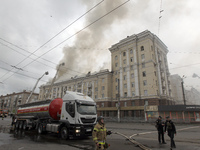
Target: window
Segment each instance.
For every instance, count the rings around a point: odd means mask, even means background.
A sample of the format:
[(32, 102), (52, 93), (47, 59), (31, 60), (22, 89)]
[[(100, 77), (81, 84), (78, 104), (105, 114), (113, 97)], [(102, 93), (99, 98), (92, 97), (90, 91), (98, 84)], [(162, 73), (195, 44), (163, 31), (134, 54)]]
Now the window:
[(135, 106), (135, 102), (133, 100), (131, 103), (132, 106)]
[(118, 67), (118, 63), (115, 63), (115, 67)]
[(126, 52), (123, 52), (123, 56), (126, 56)]
[(135, 96), (135, 92), (132, 92), (132, 96), (134, 97)]
[(98, 87), (96, 87), (95, 89), (96, 93), (98, 91)]
[(104, 98), (104, 94), (102, 94), (102, 98)]
[(118, 107), (118, 102), (117, 103), (116, 101), (115, 106)]
[(132, 72), (131, 77), (132, 78), (134, 78), (134, 74)]
[(145, 105), (148, 106), (148, 100), (145, 100)]
[(131, 69), (132, 71), (134, 67), (132, 66), (134, 65), (131, 65)]
[(126, 75), (124, 75), (124, 80), (126, 80)]
[(102, 90), (106, 89), (104, 88), (106, 87), (102, 86)]
[(115, 78), (115, 81), (118, 82), (118, 78)]
[(141, 46), (141, 51), (144, 51), (144, 46)]
[(143, 77), (146, 77), (146, 71), (143, 71), (142, 73)]
[(145, 63), (142, 63), (142, 68), (145, 68)]
[(124, 107), (127, 107), (127, 102), (124, 102)]
[(131, 56), (130, 61), (133, 62), (133, 57), (132, 58)]
[(147, 96), (148, 96), (148, 91), (146, 90), (144, 90), (144, 95)]
[(70, 115), (72, 117), (76, 116), (75, 115), (75, 104), (71, 103), (66, 103), (65, 108), (66, 110)]
[(123, 71), (126, 72), (126, 67), (125, 68), (124, 66)]
[(117, 54), (115, 57), (115, 60), (119, 59), (118, 58)]
[(154, 71), (155, 77), (156, 75), (156, 71)]
[(99, 98), (97, 97), (99, 96), (95, 95), (95, 99)]
[(143, 83), (144, 86), (148, 85), (147, 84), (147, 80), (144, 80)]
[(143, 53), (141, 56), (142, 61), (146, 60), (145, 59), (145, 55)]
[(127, 97), (127, 92), (124, 92), (124, 97)]
[(102, 80), (102, 83), (104, 83), (104, 77)]
[(123, 63), (126, 64), (126, 60), (127, 59), (123, 60)]
[(101, 107), (104, 107), (104, 103), (101, 103)]
[(124, 88), (127, 88), (127, 84), (124, 84)]
[(153, 52), (153, 46), (151, 44), (151, 49)]
[(130, 54), (134, 53), (133, 52), (132, 48), (130, 51)]
[(135, 86), (134, 82), (131, 83), (132, 87), (136, 87)]
[(115, 74), (116, 76), (118, 72), (116, 70)]

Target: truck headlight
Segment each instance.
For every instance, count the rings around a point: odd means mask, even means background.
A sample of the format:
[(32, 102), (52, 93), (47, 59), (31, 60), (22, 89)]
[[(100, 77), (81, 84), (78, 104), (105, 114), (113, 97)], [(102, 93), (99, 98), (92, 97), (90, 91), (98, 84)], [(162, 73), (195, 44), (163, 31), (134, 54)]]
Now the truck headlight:
[(80, 129), (76, 129), (75, 131), (76, 133), (80, 133)]

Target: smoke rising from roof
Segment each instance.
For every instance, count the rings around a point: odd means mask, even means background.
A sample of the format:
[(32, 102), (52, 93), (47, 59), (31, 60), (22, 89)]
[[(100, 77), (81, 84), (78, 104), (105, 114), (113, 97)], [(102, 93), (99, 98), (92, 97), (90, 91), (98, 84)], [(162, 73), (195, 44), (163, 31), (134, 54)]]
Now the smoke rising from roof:
[[(60, 62), (60, 63), (64, 62), (65, 64), (65, 68), (69, 68), (80, 72), (81, 73), (86, 73), (89, 71), (93, 72), (94, 71), (98, 71), (101, 69), (105, 69), (110, 68), (110, 63), (104, 62), (103, 61), (101, 66), (97, 66), (98, 63), (99, 65), (99, 58), (103, 58), (108, 55), (109, 55), (110, 58), (110, 53), (108, 50), (106, 51), (111, 44), (114, 44), (107, 41), (106, 42), (106, 37), (108, 36), (105, 31), (110, 31), (108, 30), (112, 29), (112, 24), (116, 22), (115, 21), (124, 19), (125, 18), (127, 13), (126, 6), (126, 4), (118, 9), (109, 14), (93, 24), (93, 25), (87, 28), (78, 34), (77, 35), (73, 46), (65, 46), (63, 49), (64, 56)], [(86, 19), (84, 27), (85, 26), (86, 26), (99, 18), (115, 8), (126, 1), (122, 0), (114, 0), (116, 1), (109, 0), (105, 0), (104, 2), (93, 10), (93, 11), (86, 15)], [(87, 7), (87, 9), (91, 8), (91, 6), (92, 6), (99, 2), (96, 0), (94, 1), (82, 1)], [(58, 73), (58, 77), (63, 76), (61, 75), (66, 74), (71, 70), (63, 69)], [(102, 49), (103, 47), (105, 50), (97, 50), (98, 48)]]

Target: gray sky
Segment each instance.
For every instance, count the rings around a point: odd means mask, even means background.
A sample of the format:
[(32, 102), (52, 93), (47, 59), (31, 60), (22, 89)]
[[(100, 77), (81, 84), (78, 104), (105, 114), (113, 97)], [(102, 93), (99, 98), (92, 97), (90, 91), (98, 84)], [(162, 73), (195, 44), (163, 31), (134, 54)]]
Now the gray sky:
[[(111, 56), (108, 48), (127, 36), (148, 30), (157, 35), (167, 46), (169, 51), (168, 56), (168, 61), (171, 74), (178, 74), (181, 76), (186, 75), (185, 86), (188, 90), (192, 86), (200, 91), (200, 79), (191, 77), (194, 72), (200, 76), (200, 42), (197, 40), (200, 39), (200, 22), (199, 17), (200, 11), (198, 7), (200, 4), (200, 0), (183, 0), (179, 1), (169, 0), (162, 0), (162, 6), (161, 10), (165, 10), (161, 14), (159, 36), (158, 34), (161, 0), (131, 0), (108, 15), (97, 21), (96, 20), (125, 2), (127, 0), (103, 0), (105, 1), (97, 0), (30, 0), (1, 0), (0, 4), (0, 95), (3, 95), (24, 90), (31, 90), (35, 84), (37, 79), (46, 71), (49, 71), (49, 75), (42, 78), (38, 85), (43, 84), (55, 75), (57, 65), (62, 62), (65, 62), (65, 66), (60, 74), (65, 73), (70, 77), (76, 75), (80, 75), (89, 71), (98, 71), (101, 69), (111, 68), (110, 64)], [(78, 18), (99, 2), (101, 2), (98, 6), (85, 15), (70, 26), (69, 25)], [(66, 28), (61, 34), (57, 34), (65, 28)], [(56, 35), (54, 39), (49, 40)]]

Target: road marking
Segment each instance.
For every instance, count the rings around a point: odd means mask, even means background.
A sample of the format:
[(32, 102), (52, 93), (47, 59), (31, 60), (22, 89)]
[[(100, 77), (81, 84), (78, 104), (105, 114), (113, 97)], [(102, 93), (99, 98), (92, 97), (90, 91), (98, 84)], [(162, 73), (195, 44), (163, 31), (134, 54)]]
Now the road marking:
[[(158, 131), (152, 131), (148, 132), (144, 132), (131, 135), (129, 138), (131, 138), (138, 135), (142, 135), (149, 134), (157, 132)], [(200, 127), (200, 126), (193, 126), (195, 127), (190, 127), (179, 129), (176, 131), (181, 131), (189, 129), (198, 128)]]

